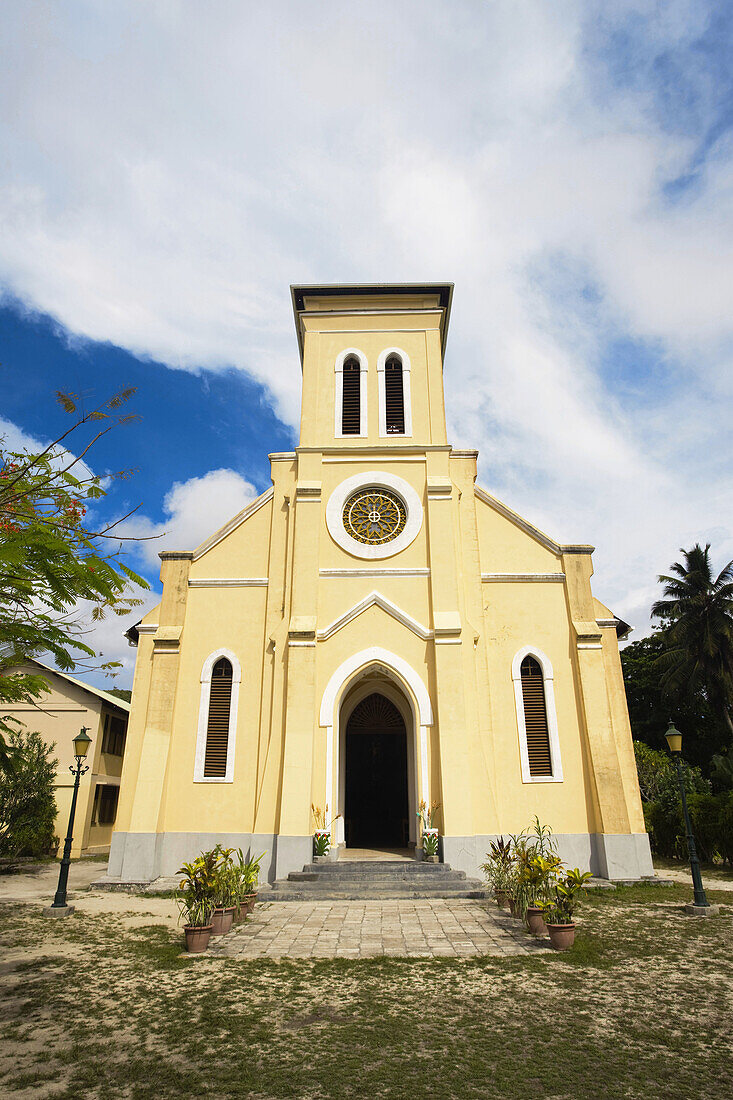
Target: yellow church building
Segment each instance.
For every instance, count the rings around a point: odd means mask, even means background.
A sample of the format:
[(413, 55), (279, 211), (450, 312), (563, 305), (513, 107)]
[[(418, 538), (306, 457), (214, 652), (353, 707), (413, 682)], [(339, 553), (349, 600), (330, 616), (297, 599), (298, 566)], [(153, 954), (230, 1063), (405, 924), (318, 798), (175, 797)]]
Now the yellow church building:
[(262, 877), (281, 878), (312, 860), (313, 804), (328, 807), (333, 843), (343, 857), (356, 848), (411, 850), (418, 840), (418, 806), (437, 802), (443, 861), (476, 876), (492, 838), (520, 831), (536, 815), (555, 830), (563, 859), (611, 880), (653, 874), (638, 786), (618, 648), (625, 625), (592, 595), (592, 546), (559, 544), (476, 484), (477, 451), (453, 449), (446, 437), (443, 366), (453, 288), (451, 284), (296, 286), (291, 291), (304, 381), (300, 441), (294, 452), (270, 454), (272, 487), (196, 549), (162, 551), (162, 600), (132, 632), (138, 646), (130, 722), (108, 876), (124, 881), (145, 881), (167, 874), (215, 842), (266, 852)]

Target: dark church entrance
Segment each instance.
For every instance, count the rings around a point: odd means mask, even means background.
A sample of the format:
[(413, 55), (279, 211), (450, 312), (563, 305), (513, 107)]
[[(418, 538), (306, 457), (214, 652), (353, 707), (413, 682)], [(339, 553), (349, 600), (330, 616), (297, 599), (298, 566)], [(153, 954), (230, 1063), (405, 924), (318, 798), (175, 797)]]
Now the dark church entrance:
[(383, 695), (374, 693), (365, 698), (354, 708), (346, 727), (345, 809), (345, 841), (348, 848), (407, 848), (409, 838), (407, 763), (407, 747), (405, 723), (397, 707)]

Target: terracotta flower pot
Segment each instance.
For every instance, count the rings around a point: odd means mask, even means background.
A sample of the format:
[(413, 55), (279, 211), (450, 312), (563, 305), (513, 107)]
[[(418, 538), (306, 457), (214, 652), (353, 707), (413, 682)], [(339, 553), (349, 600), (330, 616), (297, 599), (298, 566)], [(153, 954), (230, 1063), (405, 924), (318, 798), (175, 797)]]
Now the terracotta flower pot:
[(212, 935), (223, 935), (229, 932), (232, 926), (234, 915), (234, 907), (228, 907), (226, 908), (214, 908), (212, 915)]
[(257, 897), (257, 893), (253, 891), (253, 893), (242, 896), (241, 903), (242, 911), (245, 916), (253, 911)]
[(503, 890), (496, 890), (494, 894), (498, 907), (504, 909), (511, 908), (511, 900), (507, 892)]
[(541, 909), (537, 907), (528, 907), (526, 915), (527, 923), (530, 933), (536, 936), (544, 936), (548, 935), (548, 929), (543, 918)]
[(552, 947), (556, 950), (566, 950), (573, 946), (576, 927), (574, 923), (569, 924), (548, 924), (547, 927)]
[(202, 926), (196, 926), (188, 925), (184, 927), (186, 943), (186, 950), (190, 953), (202, 953), (206, 951), (212, 931), (212, 924)]

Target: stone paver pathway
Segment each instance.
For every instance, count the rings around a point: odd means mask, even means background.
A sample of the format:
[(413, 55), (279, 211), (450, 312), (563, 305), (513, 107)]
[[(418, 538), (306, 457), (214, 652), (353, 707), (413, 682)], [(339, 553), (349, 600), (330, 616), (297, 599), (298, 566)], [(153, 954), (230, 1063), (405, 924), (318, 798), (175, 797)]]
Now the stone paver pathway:
[(534, 938), (525, 931), (523, 925), (493, 904), (463, 899), (402, 899), (385, 901), (331, 901), (262, 903), (245, 923), (237, 926), (226, 936), (212, 939), (209, 954), (245, 959), (264, 958), (360, 958), (377, 956), (450, 957), (526, 955), (550, 950), (548, 940)]

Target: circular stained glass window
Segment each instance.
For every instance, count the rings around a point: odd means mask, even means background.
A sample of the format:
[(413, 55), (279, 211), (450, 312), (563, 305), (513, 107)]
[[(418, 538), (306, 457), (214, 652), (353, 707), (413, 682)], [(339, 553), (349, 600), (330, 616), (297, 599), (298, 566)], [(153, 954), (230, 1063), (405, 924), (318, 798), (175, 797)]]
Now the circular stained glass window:
[(343, 509), (343, 522), (346, 532), (357, 541), (372, 545), (378, 545), (390, 542), (404, 530), (407, 517), (405, 504), (396, 494), (378, 487), (371, 487), (359, 490), (347, 499)]

